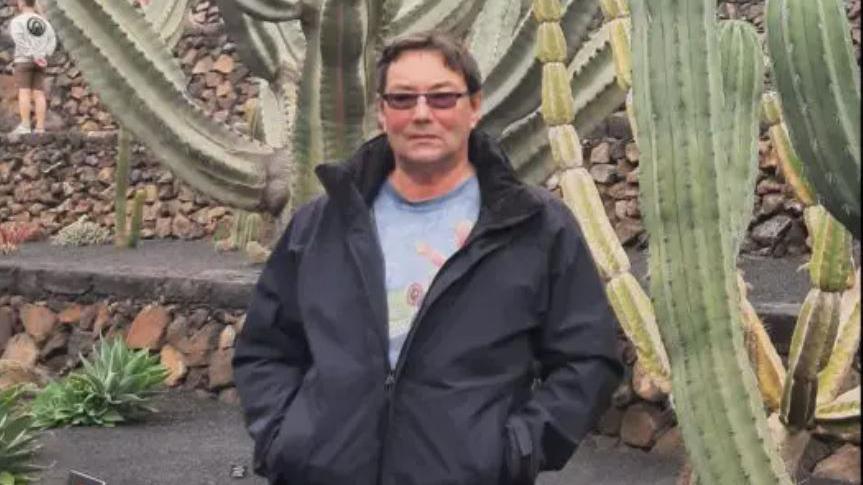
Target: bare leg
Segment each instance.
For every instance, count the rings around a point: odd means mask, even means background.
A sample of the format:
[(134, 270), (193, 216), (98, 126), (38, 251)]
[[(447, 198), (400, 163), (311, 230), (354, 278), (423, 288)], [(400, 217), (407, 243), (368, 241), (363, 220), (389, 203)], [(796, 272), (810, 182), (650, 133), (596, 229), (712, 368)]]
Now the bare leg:
[(35, 129), (39, 131), (44, 131), (45, 127), (45, 123), (47, 106), (45, 92), (41, 90), (33, 90), (33, 97), (35, 105), (35, 112), (36, 122)]
[(32, 89), (19, 89), (18, 93), (19, 113), (21, 119), (21, 123), (26, 126), (31, 126), (30, 113), (31, 93)]

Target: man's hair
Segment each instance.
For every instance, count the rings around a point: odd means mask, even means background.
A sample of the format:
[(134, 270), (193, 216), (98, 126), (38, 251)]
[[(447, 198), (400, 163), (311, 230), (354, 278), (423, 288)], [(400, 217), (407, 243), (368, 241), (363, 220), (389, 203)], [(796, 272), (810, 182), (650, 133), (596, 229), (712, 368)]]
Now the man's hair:
[(28, 7), (35, 7), (36, 0), (23, 0), (23, 4)]
[(461, 74), (466, 82), (468, 93), (472, 95), (480, 91), (482, 82), (479, 68), (477, 62), (464, 45), (448, 34), (438, 31), (429, 31), (410, 34), (397, 38), (385, 46), (377, 63), (377, 92), (382, 95), (386, 87), (388, 67), (404, 52), (426, 50), (440, 52), (447, 67)]

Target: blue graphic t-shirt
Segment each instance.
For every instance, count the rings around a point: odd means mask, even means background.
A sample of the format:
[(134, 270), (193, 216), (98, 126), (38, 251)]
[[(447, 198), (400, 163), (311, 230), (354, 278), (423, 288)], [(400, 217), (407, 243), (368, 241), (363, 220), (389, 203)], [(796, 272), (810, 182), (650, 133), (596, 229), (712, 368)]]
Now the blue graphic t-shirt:
[(400, 196), (387, 180), (373, 203), (373, 213), (385, 261), (385, 273), (387, 296), (390, 344), (389, 357), (391, 365), (395, 366), (413, 320), (433, 279), (446, 260), (464, 244), (479, 214), (480, 195), (477, 177), (472, 176), (447, 194), (427, 201), (411, 202)]

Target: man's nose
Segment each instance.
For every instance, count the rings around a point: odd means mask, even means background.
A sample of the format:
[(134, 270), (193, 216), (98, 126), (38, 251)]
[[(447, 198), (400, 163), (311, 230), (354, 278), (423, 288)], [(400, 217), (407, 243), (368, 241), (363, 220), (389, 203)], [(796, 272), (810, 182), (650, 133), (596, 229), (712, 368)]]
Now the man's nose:
[(430, 115), (431, 108), (428, 106), (426, 97), (423, 95), (418, 97), (416, 106), (414, 107), (413, 114), (413, 120), (424, 120), (429, 119)]

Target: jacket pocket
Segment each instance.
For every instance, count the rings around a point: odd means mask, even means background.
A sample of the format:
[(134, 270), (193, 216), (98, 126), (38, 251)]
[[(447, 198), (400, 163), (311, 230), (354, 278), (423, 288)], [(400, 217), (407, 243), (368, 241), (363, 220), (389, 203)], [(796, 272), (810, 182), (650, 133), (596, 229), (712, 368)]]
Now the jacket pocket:
[(310, 404), (308, 387), (304, 385), (299, 390), (286, 411), (275, 436), (266, 453), (267, 469), (271, 472), (270, 480), (279, 483), (305, 483), (309, 455), (313, 447), (314, 429), (314, 416)]
[(537, 456), (533, 449), (529, 433), (526, 426), (523, 426), (522, 433), (519, 433), (519, 425), (514, 423), (509, 423), (505, 426), (504, 459), (505, 469), (502, 474), (504, 479), (500, 485), (534, 485), (539, 468), (536, 462)]

